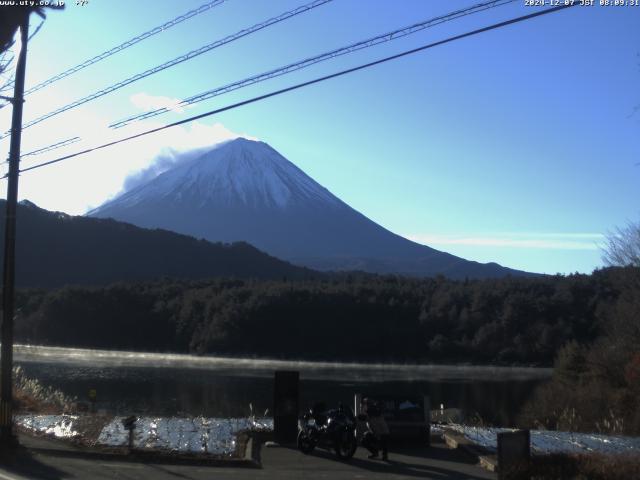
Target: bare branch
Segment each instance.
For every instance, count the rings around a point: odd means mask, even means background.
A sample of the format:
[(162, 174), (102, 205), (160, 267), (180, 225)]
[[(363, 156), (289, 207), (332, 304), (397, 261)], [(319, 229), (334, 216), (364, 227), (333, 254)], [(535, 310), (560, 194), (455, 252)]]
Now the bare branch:
[(629, 222), (626, 227), (619, 227), (613, 232), (607, 235), (606, 245), (603, 248), (603, 253), (602, 258), (606, 265), (611, 266), (640, 266), (640, 222), (637, 223)]

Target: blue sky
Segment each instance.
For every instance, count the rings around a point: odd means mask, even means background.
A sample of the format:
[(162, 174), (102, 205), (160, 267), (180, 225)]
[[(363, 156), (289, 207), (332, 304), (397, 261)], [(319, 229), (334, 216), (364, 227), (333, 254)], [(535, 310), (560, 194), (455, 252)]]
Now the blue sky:
[[(20, 194), (45, 208), (81, 214), (119, 192), (127, 176), (149, 165), (164, 148), (185, 150), (241, 133), (267, 142), (337, 196), (389, 230), (468, 259), (497, 262), (510, 267), (545, 273), (589, 272), (602, 265), (598, 245), (604, 233), (639, 217), (640, 151), (640, 113), (631, 115), (640, 101), (640, 6), (573, 8), (446, 45), (347, 76), (201, 120), (195, 124), (21, 175)], [(105, 126), (166, 99), (179, 99), (335, 48), (480, 2), (443, 0), (337, 0), (143, 80), (24, 131), (23, 152), (80, 134), (91, 145), (105, 138)], [(301, 0), (232, 0), (27, 97), (26, 121), (155, 65), (305, 3)], [(52, 12), (29, 46), (27, 88), (205, 2), (158, 0), (90, 0), (82, 7), (68, 1), (65, 12)], [(212, 99), (185, 110), (160, 116), (134, 128), (160, 125), (319, 76), (533, 11), (523, 0), (448, 23)], [(24, 166), (78, 150), (76, 145), (24, 161)], [(9, 129), (9, 108), (0, 109), (1, 130)], [(3, 140), (0, 147), (4, 155), (9, 143)], [(33, 16), (32, 29), (41, 21)]]

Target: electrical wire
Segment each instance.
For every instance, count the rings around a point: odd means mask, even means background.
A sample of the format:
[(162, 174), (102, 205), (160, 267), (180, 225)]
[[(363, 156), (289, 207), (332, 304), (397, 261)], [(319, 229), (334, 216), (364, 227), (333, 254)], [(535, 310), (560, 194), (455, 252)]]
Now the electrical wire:
[[(201, 101), (272, 78), (305, 68), (320, 62), (406, 36), (433, 26), (468, 15), (514, 2), (517, 0), (493, 0), (478, 4), (401, 28), (337, 49), (267, 72), (221, 87), (203, 93), (184, 100), (175, 105), (180, 106), (187, 105)], [(120, 128), (134, 121), (139, 121), (170, 111), (167, 107), (133, 116), (109, 125), (112, 128)], [(42, 153), (65, 146), (55, 144), (48, 149), (42, 149)]]
[(47, 146), (31, 151), (27, 153), (21, 154), (21, 158), (29, 156), (42, 154), (52, 150), (70, 145), (77, 142), (81, 140), (81, 138), (77, 136), (67, 139), (63, 140)]
[(220, 5), (228, 0), (213, 0), (170, 20), (154, 28), (128, 40), (119, 45), (99, 54), (44, 81), (25, 91), (25, 96), (43, 88), (51, 84), (113, 55), (157, 34), (161, 33), (170, 28)]
[(489, 31), (569, 8), (579, 4), (575, 3), (553, 7), (501, 22), (425, 45), (374, 61), (311, 80), (255, 97), (169, 124), (83, 150), (20, 170), (20, 173), (40, 168), (57, 163), (79, 156), (158, 132), (216, 114), (260, 101), (292, 91), (378, 65), (423, 51), (438, 46)]
[[(314, 0), (309, 3), (252, 26), (248, 28), (187, 53), (181, 56), (116, 83), (48, 113), (41, 116), (24, 124), (22, 128), (25, 129), (59, 114), (96, 99), (130, 84), (178, 64), (196, 57), (211, 50), (232, 42), (238, 39), (303, 13), (330, 2), (334, 0)], [(0, 139), (6, 138), (11, 132), (8, 130), (0, 135)]]
[(514, 2), (515, 0), (494, 0), (485, 2), (463, 9), (459, 10), (398, 29), (327, 52), (308, 58), (235, 82), (189, 97), (179, 102), (173, 107), (164, 107), (138, 114), (108, 125), (112, 128), (120, 128), (135, 121), (139, 121), (169, 112), (173, 108), (179, 108), (194, 104), (238, 89), (309, 67), (315, 64), (357, 51), (394, 40), (455, 19)]

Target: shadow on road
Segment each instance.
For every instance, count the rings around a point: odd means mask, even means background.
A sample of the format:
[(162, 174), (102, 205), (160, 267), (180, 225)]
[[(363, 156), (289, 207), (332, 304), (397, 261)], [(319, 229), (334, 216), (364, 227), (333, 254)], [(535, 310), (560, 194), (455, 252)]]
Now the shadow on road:
[(451, 449), (445, 446), (443, 442), (432, 442), (433, 447), (417, 447), (413, 445), (408, 446), (404, 445), (398, 447), (390, 446), (390, 457), (394, 454), (400, 454), (406, 457), (427, 458), (438, 461), (447, 461), (466, 464), (467, 465), (477, 465), (477, 458), (463, 450), (457, 449)]
[(70, 477), (66, 473), (56, 468), (43, 463), (33, 456), (29, 450), (19, 447), (16, 451), (0, 456), (0, 469), (10, 474), (14, 474), (24, 478), (39, 480), (57, 480)]
[[(389, 461), (363, 459), (355, 457), (345, 462), (355, 467), (377, 473), (392, 474), (423, 478), (429, 478), (436, 477), (443, 480), (483, 480), (487, 478), (422, 463), (418, 463), (395, 460), (394, 455), (399, 453), (403, 456), (419, 456), (424, 459), (462, 463), (471, 467), (476, 463), (463, 453), (452, 450), (428, 448), (430, 449), (421, 449), (421, 454), (417, 455), (417, 450), (413, 455), (409, 452), (400, 452), (389, 450)], [(341, 462), (333, 452), (320, 449), (316, 449), (311, 455), (333, 461)]]
[(147, 467), (155, 471), (158, 475), (163, 474), (167, 476), (177, 477), (178, 478), (191, 479), (192, 477), (180, 474), (180, 473), (172, 471), (169, 470), (160, 465), (148, 464)]

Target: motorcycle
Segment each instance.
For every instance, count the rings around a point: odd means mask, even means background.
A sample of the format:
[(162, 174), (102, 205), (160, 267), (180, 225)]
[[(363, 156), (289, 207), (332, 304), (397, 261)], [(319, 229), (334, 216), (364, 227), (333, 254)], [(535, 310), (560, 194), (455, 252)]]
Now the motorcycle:
[(297, 442), (298, 449), (305, 454), (311, 453), (318, 445), (330, 449), (334, 449), (339, 459), (349, 459), (353, 457), (357, 448), (356, 427), (356, 420), (350, 408), (342, 405), (335, 409), (325, 411), (322, 405), (316, 405), (300, 418)]

